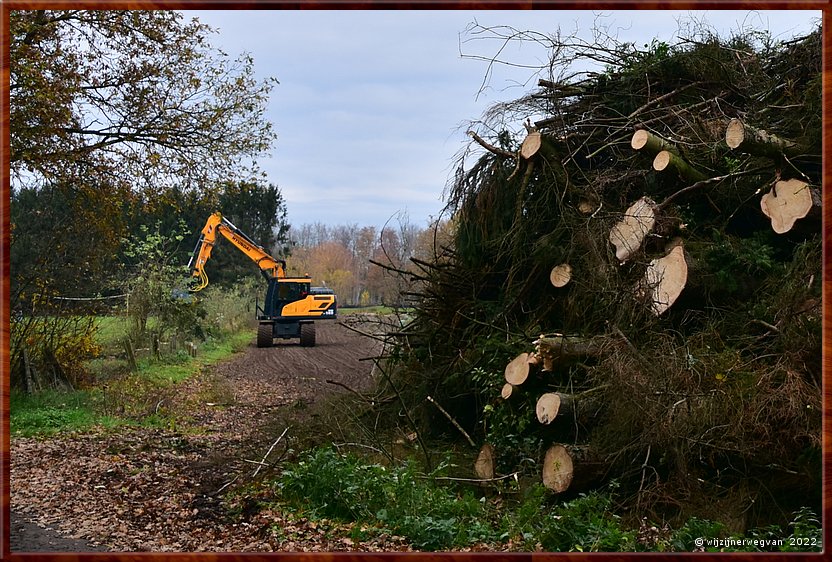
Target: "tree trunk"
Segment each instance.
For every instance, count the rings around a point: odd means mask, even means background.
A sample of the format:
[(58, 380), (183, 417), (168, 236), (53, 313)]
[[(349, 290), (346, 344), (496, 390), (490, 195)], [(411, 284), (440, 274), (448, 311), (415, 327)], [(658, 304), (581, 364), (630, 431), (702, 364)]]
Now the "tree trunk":
[(544, 458), (542, 473), (542, 478), (544, 486), (557, 493), (562, 493), (568, 490), (583, 490), (598, 483), (605, 475), (607, 468), (607, 464), (593, 456), (590, 450), (586, 447), (555, 444), (548, 449)]
[(725, 141), (729, 148), (757, 156), (765, 156), (771, 158), (778, 158), (783, 155), (794, 156), (805, 152), (804, 148), (796, 143), (778, 137), (744, 123), (738, 119), (732, 119), (726, 129), (725, 136)]
[(557, 493), (561, 493), (567, 490), (571, 484), (574, 472), (574, 468), (571, 456), (566, 448), (562, 445), (556, 444), (549, 448), (545, 454), (542, 475), (542, 480), (545, 487)]
[(669, 252), (666, 256), (652, 260), (648, 266), (644, 276), (640, 290), (641, 294), (648, 297), (652, 312), (658, 316), (667, 310), (676, 300), (686, 285), (688, 269), (683, 246), (679, 241)]
[(531, 131), (526, 137), (521, 145), (520, 153), (523, 158), (528, 160), (534, 156), (539, 150), (541, 146), (541, 133), (538, 131)]
[(35, 391), (34, 382), (33, 372), (30, 360), (27, 351), (25, 347), (23, 347), (22, 352), (22, 356), (24, 364), (24, 385), (26, 394), (31, 394)]
[(530, 353), (521, 353), (506, 366), (505, 371), (505, 380), (509, 383), (515, 386), (521, 385), (527, 379), (529, 372), (529, 363)]
[(566, 263), (554, 266), (550, 273), (550, 281), (554, 287), (559, 288), (563, 287), (570, 282), (571, 279), (572, 269), (570, 265)]
[(129, 367), (134, 372), (137, 368), (137, 364), (134, 349), (132, 343), (128, 337), (124, 341), (124, 345)]
[(514, 386), (510, 383), (507, 382), (502, 388), (501, 391), (501, 397), (504, 399), (509, 399), (513, 392)]
[(598, 209), (599, 205), (587, 199), (582, 199), (577, 206), (578, 210), (581, 214), (588, 215), (592, 214)]
[(490, 444), (486, 442), (480, 450), (474, 465), (474, 472), (477, 477), (481, 479), (493, 479), (495, 475), (495, 454), (494, 447)]
[(653, 163), (654, 170), (661, 172), (672, 169), (676, 170), (682, 179), (692, 182), (697, 182), (708, 178), (705, 174), (694, 168), (679, 156), (667, 150), (662, 150), (655, 157)]
[(635, 131), (631, 139), (631, 147), (635, 150), (644, 152), (655, 157), (655, 155), (662, 151), (669, 151), (678, 154), (678, 152), (674, 145), (668, 141), (643, 129)]
[(554, 392), (543, 394), (538, 400), (536, 406), (536, 415), (539, 422), (545, 425), (549, 424), (559, 415), (566, 415), (574, 410), (574, 397), (570, 395)]
[(520, 152), (521, 157), (526, 160), (532, 160), (536, 155), (548, 160), (559, 160), (560, 156), (557, 152), (553, 144), (552, 140), (533, 128), (532, 127), (521, 145)]
[(761, 200), (761, 208), (764, 214), (771, 219), (772, 229), (779, 234), (786, 233), (792, 229), (796, 221), (805, 217), (812, 213), (820, 215), (821, 203), (820, 192), (805, 182), (797, 179), (776, 182), (770, 192), (764, 195)]
[(641, 247), (645, 239), (655, 226), (656, 221), (657, 205), (653, 200), (645, 196), (638, 200), (625, 211), (623, 219), (613, 226), (610, 232), (609, 240), (615, 247), (615, 255), (621, 264), (626, 263)]
[(599, 336), (591, 338), (586, 338), (575, 336), (567, 336), (559, 334), (548, 336), (543, 336), (533, 343), (537, 346), (537, 353), (545, 359), (547, 356), (556, 359), (560, 359), (577, 358), (589, 356), (596, 356), (600, 354), (602, 349), (603, 344), (609, 341), (607, 337)]

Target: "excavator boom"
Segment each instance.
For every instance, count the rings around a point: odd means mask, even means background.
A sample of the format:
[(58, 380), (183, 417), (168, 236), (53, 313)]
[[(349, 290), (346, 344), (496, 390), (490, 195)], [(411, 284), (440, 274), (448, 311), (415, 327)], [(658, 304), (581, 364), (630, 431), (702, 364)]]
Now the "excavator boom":
[(218, 212), (210, 216), (202, 230), (201, 235), (188, 266), (192, 272), (192, 276), (199, 280), (197, 285), (191, 289), (193, 293), (203, 289), (208, 285), (208, 279), (204, 268), (217, 241), (217, 235), (220, 234), (227, 239), (257, 264), (261, 271), (268, 278), (285, 278), (285, 261), (274, 258), (265, 250)]

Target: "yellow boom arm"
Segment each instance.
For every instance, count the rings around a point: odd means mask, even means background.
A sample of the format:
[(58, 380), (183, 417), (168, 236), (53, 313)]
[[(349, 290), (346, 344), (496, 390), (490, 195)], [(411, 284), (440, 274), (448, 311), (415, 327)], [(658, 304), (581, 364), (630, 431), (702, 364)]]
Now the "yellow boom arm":
[(268, 278), (285, 278), (285, 261), (274, 258), (267, 251), (252, 240), (218, 212), (209, 217), (202, 231), (188, 266), (191, 270), (192, 276), (198, 279), (198, 284), (190, 290), (194, 292), (204, 289), (208, 284), (208, 278), (204, 268), (217, 241), (217, 235), (219, 234), (226, 238), (253, 261), (257, 264), (263, 274)]

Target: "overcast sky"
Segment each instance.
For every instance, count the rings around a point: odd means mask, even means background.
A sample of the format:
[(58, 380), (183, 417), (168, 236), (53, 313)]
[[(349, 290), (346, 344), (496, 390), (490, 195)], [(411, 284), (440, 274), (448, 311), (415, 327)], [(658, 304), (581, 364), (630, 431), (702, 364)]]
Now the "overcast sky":
[[(259, 161), (270, 182), (278, 185), (285, 199), (290, 223), (297, 226), (306, 223), (380, 225), (404, 211), (413, 225), (424, 226), (443, 209), (442, 195), (457, 153), (467, 142), (465, 122), (477, 120), (489, 106), (521, 97), (537, 85), (529, 69), (500, 65), (494, 68), (486, 91), (480, 91), (488, 69), (487, 63), (460, 54), (495, 56), (502, 45), (495, 41), (463, 41), (474, 38), (464, 30), (474, 22), (483, 26), (510, 26), (519, 30), (576, 32), (588, 39), (594, 23), (603, 25), (620, 40), (644, 45), (654, 38), (672, 42), (680, 19), (703, 21), (724, 37), (741, 28), (768, 29), (776, 39), (788, 39), (808, 32), (820, 21), (821, 11), (606, 11), (196, 11), (184, 13), (217, 29), (210, 42), (233, 58), (244, 52), (252, 54), (259, 77), (271, 76), (280, 81), (272, 93), (268, 114), (279, 135), (270, 158)], [(500, 57), (521, 65), (545, 64), (548, 53), (530, 42), (505, 49)]]

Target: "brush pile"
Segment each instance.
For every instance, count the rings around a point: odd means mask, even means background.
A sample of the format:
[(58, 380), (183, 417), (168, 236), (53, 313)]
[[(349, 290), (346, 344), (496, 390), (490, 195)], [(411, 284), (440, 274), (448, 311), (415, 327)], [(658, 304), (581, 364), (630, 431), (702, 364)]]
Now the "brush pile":
[[(630, 508), (662, 518), (705, 516), (740, 527), (778, 519), (798, 506), (820, 506), (821, 354), (821, 29), (789, 43), (774, 43), (753, 33), (724, 40), (705, 33), (674, 45), (655, 42), (645, 50), (614, 43), (588, 45), (554, 41), (551, 72), (530, 95), (492, 109), (471, 136), (481, 154), (473, 165), (462, 160), (447, 193), (447, 211), (454, 225), (454, 242), (440, 247), (433, 263), (418, 261), (414, 319), (400, 334), (395, 378), (405, 404), (421, 414), (422, 430), (459, 435), (448, 420), (453, 419), (487, 447), (488, 455), (479, 454), (478, 473), (499, 475), (517, 470), (538, 477), (557, 493), (573, 493), (616, 479)], [(601, 61), (604, 71), (571, 73), (558, 69), (559, 62)], [(428, 395), (445, 408), (442, 414), (424, 399)], [(509, 132), (509, 125), (524, 124), (522, 135)], [(493, 467), (481, 467), (483, 457), (492, 458)]]

